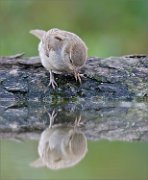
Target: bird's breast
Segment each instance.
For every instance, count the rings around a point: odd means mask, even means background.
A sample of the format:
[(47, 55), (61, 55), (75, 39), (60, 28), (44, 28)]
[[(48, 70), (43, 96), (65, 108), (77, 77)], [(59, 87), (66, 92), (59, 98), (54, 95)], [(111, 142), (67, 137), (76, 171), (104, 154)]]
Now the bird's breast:
[(56, 73), (59, 74), (65, 72), (69, 72), (71, 71), (63, 59), (60, 51), (58, 52), (55, 51), (51, 49), (48, 54), (48, 57), (46, 54), (44, 49), (43, 48), (42, 44), (40, 42), (39, 47), (39, 53), (41, 60), (42, 65), (49, 71), (51, 70)]

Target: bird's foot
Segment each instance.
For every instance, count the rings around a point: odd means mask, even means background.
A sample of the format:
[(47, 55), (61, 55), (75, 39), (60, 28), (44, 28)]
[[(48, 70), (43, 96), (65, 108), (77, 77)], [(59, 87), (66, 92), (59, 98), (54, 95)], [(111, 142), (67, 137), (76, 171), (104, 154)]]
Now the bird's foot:
[(74, 75), (74, 76), (77, 82), (78, 80), (81, 85), (82, 82), (81, 78), (87, 78), (83, 75), (85, 74), (80, 74), (79, 72), (75, 72)]
[(50, 81), (47, 87), (44, 91), (45, 94), (47, 92), (49, 87), (52, 86), (53, 89), (55, 89), (57, 85), (56, 81), (54, 80), (54, 76), (51, 70), (50, 73)]
[(80, 125), (84, 124), (81, 122), (82, 117), (81, 119), (81, 117), (80, 115), (77, 119), (77, 116), (74, 122), (74, 129), (77, 129), (75, 128), (80, 127)]
[(53, 89), (57, 88), (55, 87), (58, 86), (55, 80), (53, 79), (55, 78), (50, 78), (50, 81), (47, 87), (45, 88), (44, 92), (45, 94), (48, 90), (51, 85)]
[(49, 128), (52, 128), (52, 126), (55, 120), (56, 115), (57, 117), (57, 112), (56, 114), (55, 110), (53, 110), (51, 115), (49, 112), (47, 112), (50, 120), (50, 123)]
[(48, 87), (51, 86), (52, 86), (53, 89), (55, 89), (57, 85), (56, 81), (54, 79), (54, 73), (53, 75), (52, 71), (50, 71), (50, 81)]
[(55, 89), (57, 85), (56, 81), (52, 78), (50, 78), (50, 83), (49, 81), (48, 87), (51, 86), (52, 86), (53, 89)]

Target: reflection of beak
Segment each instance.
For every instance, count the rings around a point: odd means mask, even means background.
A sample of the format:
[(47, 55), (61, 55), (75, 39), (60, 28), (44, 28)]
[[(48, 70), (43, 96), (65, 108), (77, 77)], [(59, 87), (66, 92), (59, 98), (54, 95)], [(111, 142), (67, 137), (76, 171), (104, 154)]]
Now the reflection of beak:
[(77, 82), (78, 80), (81, 85), (82, 80), (81, 82), (81, 80), (80, 73), (76, 70), (78, 69), (74, 69), (74, 76)]

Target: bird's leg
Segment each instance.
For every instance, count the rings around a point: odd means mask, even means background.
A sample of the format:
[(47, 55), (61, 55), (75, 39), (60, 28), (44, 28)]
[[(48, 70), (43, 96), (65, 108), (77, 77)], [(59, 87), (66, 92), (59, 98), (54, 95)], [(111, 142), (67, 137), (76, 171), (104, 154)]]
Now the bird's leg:
[(57, 85), (56, 81), (54, 80), (54, 76), (52, 71), (50, 69), (50, 81), (48, 86), (52, 86), (53, 88), (54, 90)]
[(80, 126), (81, 122), (80, 124), (81, 118), (81, 114), (77, 119), (77, 116), (74, 122), (74, 129), (75, 129)]
[(47, 108), (44, 106), (43, 105), (44, 112), (46, 112), (48, 114), (49, 120), (50, 121), (49, 128), (52, 128), (52, 126), (55, 120), (55, 118), (57, 115), (56, 111), (54, 110), (53, 109), (52, 113), (48, 112)]
[(82, 80), (81, 82), (81, 78), (79, 72), (76, 70), (74, 70), (74, 76), (77, 82), (78, 80), (81, 85)]
[(79, 73), (78, 71), (74, 70), (74, 76), (77, 82), (78, 80), (81, 85), (82, 81), (81, 79), (82, 77), (85, 78), (85, 76), (84, 75)]
[(47, 112), (50, 119), (50, 123), (49, 128), (52, 128), (52, 126), (55, 120), (56, 115), (57, 117), (57, 112), (56, 114), (54, 110), (51, 115), (49, 112)]

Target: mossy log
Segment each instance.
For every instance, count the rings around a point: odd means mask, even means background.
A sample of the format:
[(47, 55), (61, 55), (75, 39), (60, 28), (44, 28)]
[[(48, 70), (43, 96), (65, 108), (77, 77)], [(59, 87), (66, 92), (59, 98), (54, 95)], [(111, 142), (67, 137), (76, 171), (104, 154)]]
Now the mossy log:
[(77, 83), (73, 76), (68, 74), (59, 75), (55, 75), (58, 86), (55, 90), (51, 88), (47, 88), (49, 81), (49, 73), (42, 67), (39, 57), (23, 57), (21, 53), (16, 55), (5, 57), (0, 57), (0, 137), (11, 137), (19, 133), (33, 133), (37, 131), (42, 131), (49, 123), (47, 111), (52, 111), (54, 108), (58, 113), (56, 123), (67, 122), (73, 122), (76, 116), (81, 115), (84, 123), (82, 128), (88, 138), (94, 139), (129, 140), (148, 140), (148, 79), (148, 56), (144, 55), (130, 55), (118, 57), (100, 58), (95, 57), (89, 58), (85, 66), (80, 71), (86, 76), (82, 80), (82, 84)]

